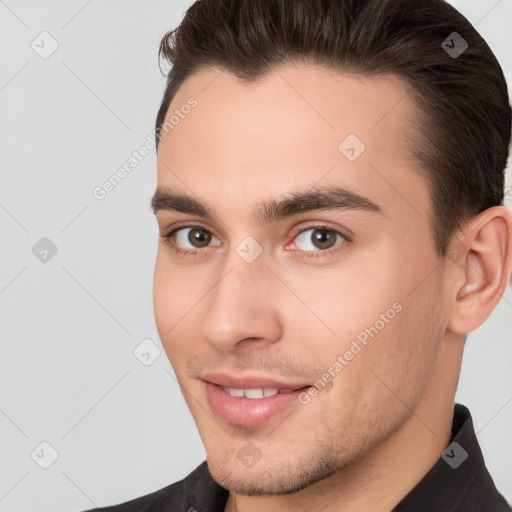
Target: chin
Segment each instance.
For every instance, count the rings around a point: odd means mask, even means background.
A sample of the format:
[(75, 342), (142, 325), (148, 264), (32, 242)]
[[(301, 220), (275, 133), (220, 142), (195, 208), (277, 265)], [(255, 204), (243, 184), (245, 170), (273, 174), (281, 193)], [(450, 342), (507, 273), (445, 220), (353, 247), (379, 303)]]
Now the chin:
[(282, 462), (277, 464), (257, 462), (251, 469), (238, 463), (233, 465), (221, 464), (215, 465), (208, 457), (208, 466), (214, 480), (232, 493), (249, 496), (271, 496), (291, 494), (301, 490), (332, 475), (339, 469), (334, 460), (326, 460), (319, 457), (315, 462), (308, 458), (304, 457), (296, 460), (292, 463), (288, 462)]

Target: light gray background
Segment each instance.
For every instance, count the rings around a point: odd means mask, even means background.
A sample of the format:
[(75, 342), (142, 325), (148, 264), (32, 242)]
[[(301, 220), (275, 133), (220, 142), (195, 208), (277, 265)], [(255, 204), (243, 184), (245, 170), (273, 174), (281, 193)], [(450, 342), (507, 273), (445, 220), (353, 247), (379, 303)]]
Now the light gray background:
[[(185, 477), (206, 455), (164, 353), (146, 368), (132, 352), (147, 337), (160, 347), (152, 311), (152, 273), (157, 244), (157, 225), (147, 205), (156, 183), (154, 152), (143, 160), (102, 202), (91, 194), (143, 144), (152, 128), (165, 82), (157, 67), (157, 49), (162, 34), (179, 23), (190, 0), (154, 0), (147, 2), (128, 0), (54, 0), (50, 1), (0, 0), (0, 217), (1, 229), (0, 278), (1, 338), (0, 371), (0, 512), (68, 512), (118, 502), (152, 491)], [(487, 463), (501, 492), (512, 502), (512, 292), (510, 288), (490, 320), (468, 339), (457, 400), (470, 407)], [(512, 0), (461, 0), (453, 3), (471, 20), (491, 45), (512, 84)], [(48, 59), (41, 58), (30, 45), (46, 30), (60, 45)], [(58, 253), (45, 264), (35, 257), (31, 248), (44, 236), (57, 245)], [(51, 450), (39, 444), (45, 440), (58, 452), (58, 459), (46, 470), (38, 465), (50, 462)]]

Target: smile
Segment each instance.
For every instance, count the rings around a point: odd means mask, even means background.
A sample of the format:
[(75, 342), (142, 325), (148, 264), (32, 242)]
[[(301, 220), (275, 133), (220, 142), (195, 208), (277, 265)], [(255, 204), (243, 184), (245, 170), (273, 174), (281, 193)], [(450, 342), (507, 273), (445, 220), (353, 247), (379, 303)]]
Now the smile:
[(290, 393), (296, 390), (292, 389), (263, 388), (242, 389), (238, 389), (223, 387), (224, 391), (228, 393), (233, 397), (245, 398), (254, 399), (261, 399), (266, 397), (270, 397), (274, 396), (278, 394), (283, 394)]
[(298, 399), (299, 395), (311, 386), (308, 385), (280, 382), (274, 380), (258, 378), (251, 378), (237, 379), (228, 377), (224, 375), (216, 375), (204, 380), (206, 391), (206, 398), (211, 412), (219, 419), (229, 424), (250, 428), (256, 427), (281, 417)]

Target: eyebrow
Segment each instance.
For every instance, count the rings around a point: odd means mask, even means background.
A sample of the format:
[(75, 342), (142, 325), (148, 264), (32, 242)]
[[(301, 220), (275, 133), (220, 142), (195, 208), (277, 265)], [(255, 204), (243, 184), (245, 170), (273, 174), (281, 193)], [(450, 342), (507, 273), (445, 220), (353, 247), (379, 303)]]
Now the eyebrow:
[[(253, 214), (254, 219), (263, 224), (272, 222), (301, 213), (316, 211), (341, 210), (360, 210), (382, 214), (383, 212), (379, 205), (369, 199), (343, 187), (332, 186), (324, 187), (315, 186), (307, 190), (300, 190), (287, 193), (283, 198), (266, 200), (257, 204)], [(208, 220), (215, 220), (216, 216), (212, 208), (207, 204), (191, 196), (176, 192), (168, 187), (160, 187), (156, 191), (151, 201), (151, 207), (154, 214), (160, 211), (175, 211), (198, 216)]]

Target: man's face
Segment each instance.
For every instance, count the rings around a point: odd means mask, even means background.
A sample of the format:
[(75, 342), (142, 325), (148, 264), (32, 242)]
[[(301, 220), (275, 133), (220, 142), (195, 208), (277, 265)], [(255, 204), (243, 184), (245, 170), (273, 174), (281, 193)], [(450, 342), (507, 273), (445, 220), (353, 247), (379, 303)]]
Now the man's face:
[[(284, 67), (255, 84), (245, 86), (227, 72), (200, 71), (184, 82), (167, 113), (167, 121), (177, 108), (182, 116), (160, 143), (158, 159), (158, 186), (162, 191), (156, 204), (160, 235), (175, 232), (172, 238), (160, 240), (154, 278), (154, 305), (158, 331), (206, 448), (210, 471), (219, 482), (234, 492), (253, 494), (292, 491), (319, 480), (365, 457), (379, 444), (415, 419), (415, 415), (439, 395), (440, 348), (446, 322), (442, 263), (436, 254), (428, 221), (431, 215), (430, 193), (400, 135), (414, 109), (404, 84), (394, 77), (372, 78), (338, 74), (315, 66)], [(209, 209), (210, 215), (190, 207), (190, 203), (164, 194), (187, 196)], [(193, 97), (198, 103), (193, 109), (181, 108)], [(310, 194), (297, 201), (288, 201), (296, 194)], [(433, 435), (426, 428), (420, 435)]]

